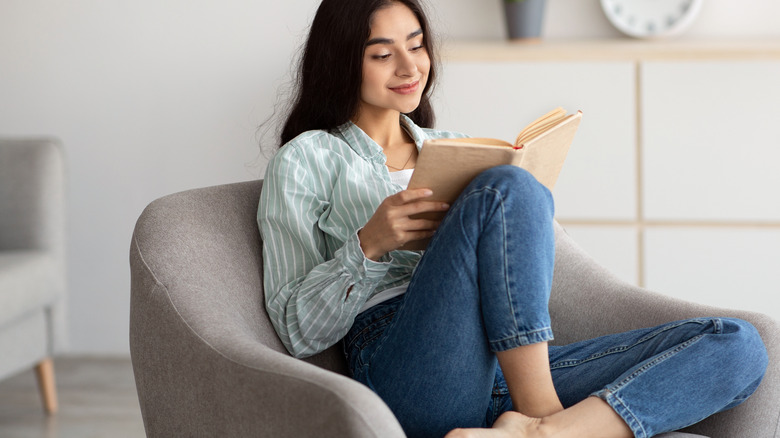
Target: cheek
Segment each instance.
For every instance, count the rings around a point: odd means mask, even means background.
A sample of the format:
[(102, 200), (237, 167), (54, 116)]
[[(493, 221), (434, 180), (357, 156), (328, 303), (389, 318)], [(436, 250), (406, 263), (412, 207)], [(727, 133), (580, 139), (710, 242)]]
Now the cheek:
[(429, 74), (431, 64), (430, 59), (428, 56), (424, 56), (418, 63), (418, 70), (425, 76), (427, 81), (428, 72)]
[(424, 68), (426, 73), (429, 71), (431, 63), (430, 57), (426, 54), (422, 57), (421, 64), (422, 68)]
[(380, 76), (376, 70), (377, 69), (367, 68), (364, 67), (362, 76), (361, 91), (361, 95), (369, 95), (376, 92), (374, 90), (378, 87), (381, 81)]

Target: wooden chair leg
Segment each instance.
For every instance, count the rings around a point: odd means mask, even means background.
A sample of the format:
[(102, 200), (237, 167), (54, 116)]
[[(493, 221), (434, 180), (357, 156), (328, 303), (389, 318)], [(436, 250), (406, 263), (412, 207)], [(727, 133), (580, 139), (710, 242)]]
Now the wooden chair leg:
[(53, 362), (51, 358), (47, 358), (36, 364), (35, 369), (44, 409), (47, 414), (55, 414), (58, 410), (57, 394), (54, 373)]

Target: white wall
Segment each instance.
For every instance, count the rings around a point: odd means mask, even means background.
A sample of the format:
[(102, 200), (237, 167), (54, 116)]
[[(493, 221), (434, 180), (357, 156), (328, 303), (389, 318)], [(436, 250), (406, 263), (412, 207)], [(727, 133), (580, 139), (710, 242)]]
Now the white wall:
[[(752, 0), (745, 3), (731, 0), (705, 0), (699, 16), (683, 37), (690, 38), (704, 37), (711, 38), (752, 37), (780, 36), (780, 3), (773, 0)], [(488, 39), (503, 38), (505, 34), (502, 11), (502, 2), (498, 0), (428, 0), (434, 15), (439, 24), (437, 28), (454, 38), (467, 38)], [(621, 37), (620, 33), (611, 26), (601, 10), (600, 0), (548, 0), (543, 33), (545, 38), (590, 38)]]
[(145, 205), (159, 196), (189, 188), (258, 178), (263, 172), (265, 160), (260, 154), (256, 134), (257, 126), (271, 113), (278, 84), (283, 80), (298, 38), (317, 5), (313, 0), (247, 1), (132, 0), (128, 1), (77, 0), (66, 2), (42, 0), (0, 0), (0, 135), (27, 135), (48, 134), (60, 137), (66, 147), (69, 172), (69, 240), (70, 342), (73, 353), (124, 353), (128, 351), (129, 287), (128, 253), (133, 225)]
[[(74, 353), (125, 354), (128, 350), (129, 274), (127, 257), (133, 224), (145, 205), (159, 196), (189, 188), (247, 180), (261, 176), (266, 162), (257, 145), (256, 127), (273, 112), (277, 86), (285, 81), (291, 59), (319, 2), (315, 0), (237, 0), (209, 1), (161, 0), (107, 1), (0, 0), (0, 136), (53, 134), (64, 141), (69, 172), (70, 351)], [(767, 0), (752, 1), (749, 11), (743, 2), (709, 0), (689, 35), (703, 37), (780, 36), (780, 3)], [(504, 29), (498, 0), (430, 0), (433, 19), (446, 39), (502, 38)], [(602, 15), (597, 0), (549, 0), (545, 37), (609, 37), (617, 35)]]

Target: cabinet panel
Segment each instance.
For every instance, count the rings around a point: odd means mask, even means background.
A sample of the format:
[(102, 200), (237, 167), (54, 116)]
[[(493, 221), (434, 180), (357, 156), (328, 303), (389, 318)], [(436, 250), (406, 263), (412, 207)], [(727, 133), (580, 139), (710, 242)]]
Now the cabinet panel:
[(495, 137), (513, 141), (519, 130), (534, 119), (559, 105), (570, 111), (583, 110), (583, 120), (555, 190), (557, 216), (561, 218), (607, 220), (633, 220), (636, 214), (637, 190), (636, 160), (635, 67), (631, 62), (586, 63), (582, 62), (478, 62), (448, 62), (444, 67), (436, 93), (437, 127), (464, 132), (472, 136)]
[(654, 290), (688, 300), (723, 307), (758, 311), (780, 319), (780, 304), (777, 299), (780, 286), (780, 272), (777, 265), (777, 250), (780, 246), (780, 229), (719, 228), (648, 228), (645, 237), (646, 286)]
[(780, 221), (780, 204), (777, 200), (780, 189), (780, 139), (778, 125), (780, 118), (780, 61), (646, 62), (641, 68), (642, 135), (644, 198), (646, 218), (657, 220), (697, 220)]

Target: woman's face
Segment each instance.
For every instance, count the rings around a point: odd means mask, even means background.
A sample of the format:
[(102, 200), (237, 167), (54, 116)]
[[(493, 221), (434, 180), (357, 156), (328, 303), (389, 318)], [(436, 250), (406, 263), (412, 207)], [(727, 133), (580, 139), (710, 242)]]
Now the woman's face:
[(378, 112), (395, 111), (403, 113), (409, 113), (415, 110), (419, 104), (427, 81), (430, 68), (430, 59), (423, 42), (424, 36), (419, 22), (413, 12), (406, 5), (395, 2), (389, 6), (378, 10), (374, 15), (371, 25), (371, 32), (364, 51), (361, 93), (360, 114), (365, 111)]

